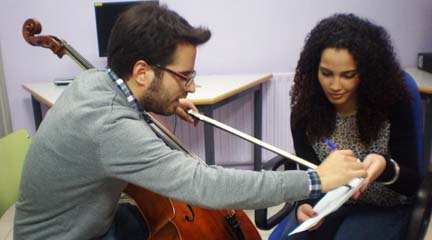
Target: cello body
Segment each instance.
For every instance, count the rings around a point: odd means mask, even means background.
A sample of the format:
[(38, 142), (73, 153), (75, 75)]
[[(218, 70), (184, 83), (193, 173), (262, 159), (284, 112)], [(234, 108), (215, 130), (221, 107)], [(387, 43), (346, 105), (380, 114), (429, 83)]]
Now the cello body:
[[(167, 198), (163, 196), (131, 184), (124, 191), (136, 201), (145, 219), (149, 232), (149, 239), (156, 240), (160, 240), (173, 239), (178, 240), (182, 239), (189, 240), (203, 240), (240, 239), (227, 221), (227, 217), (234, 215), (239, 223), (245, 239), (257, 240), (261, 238), (255, 227), (246, 214), (241, 210), (219, 210), (207, 209), (195, 206), (190, 206), (182, 202)], [(141, 204), (145, 205), (148, 207), (141, 206)], [(148, 206), (150, 204), (154, 206)]]
[[(221, 210), (207, 209), (191, 205), (168, 198), (135, 185), (129, 184), (124, 192), (131, 197), (136, 203), (146, 223), (149, 230), (149, 235), (148, 239), (155, 240), (181, 239), (190, 240), (198, 239), (215, 240), (222, 240), (227, 239), (238, 240), (249, 239), (253, 240), (261, 238), (256, 228), (247, 215), (241, 210)], [(60, 58), (65, 54), (72, 58), (79, 66), (85, 70), (93, 68), (93, 65), (89, 62), (68, 44), (64, 41), (56, 37), (48, 35), (34, 36), (42, 31), (42, 25), (35, 19), (27, 19), (24, 24), (22, 30), (23, 37), (30, 45), (39, 46), (50, 49)], [(154, 119), (157, 124), (170, 140), (179, 143), (167, 129), (168, 128)], [(186, 150), (183, 146), (179, 145), (178, 150)], [(153, 119), (158, 117), (153, 115)]]

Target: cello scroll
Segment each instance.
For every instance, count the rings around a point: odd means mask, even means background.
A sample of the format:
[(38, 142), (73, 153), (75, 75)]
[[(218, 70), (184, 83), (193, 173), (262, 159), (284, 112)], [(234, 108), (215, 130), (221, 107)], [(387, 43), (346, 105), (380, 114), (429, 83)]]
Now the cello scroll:
[(25, 40), (31, 45), (35, 46), (39, 46), (50, 49), (61, 59), (65, 53), (65, 48), (63, 42), (59, 39), (53, 36), (48, 35), (44, 35), (36, 36), (37, 34), (41, 33), (42, 27), (39, 21), (32, 19), (27, 19), (24, 24), (22, 29), (22, 33)]
[(51, 49), (60, 59), (66, 54), (74, 61), (84, 70), (90, 69), (95, 67), (89, 62), (74, 49), (65, 41), (58, 38), (54, 36), (48, 35), (43, 35), (35, 36), (41, 33), (42, 27), (39, 21), (35, 19), (30, 18), (25, 21), (22, 28), (22, 33), (25, 40), (31, 45), (35, 46), (39, 46)]

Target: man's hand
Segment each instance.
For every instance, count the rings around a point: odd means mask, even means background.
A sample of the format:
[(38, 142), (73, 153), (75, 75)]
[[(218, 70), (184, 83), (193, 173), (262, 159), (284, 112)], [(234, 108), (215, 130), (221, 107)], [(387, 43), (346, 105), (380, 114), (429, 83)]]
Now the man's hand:
[(187, 99), (184, 98), (179, 100), (180, 103), (175, 112), (177, 116), (178, 116), (185, 121), (186, 121), (194, 125), (195, 127), (198, 123), (198, 121), (199, 120), (195, 119), (186, 112), (187, 110), (191, 109), (194, 111), (198, 112), (198, 110), (194, 104), (188, 99)]
[(357, 200), (361, 193), (363, 193), (367, 188), (370, 183), (374, 181), (381, 175), (384, 170), (386, 166), (386, 162), (385, 158), (381, 155), (377, 154), (371, 154), (367, 155), (363, 162), (364, 165), (368, 174), (368, 175), (363, 182), (361, 188), (351, 197), (355, 200)]
[[(311, 205), (307, 204), (301, 204), (297, 209), (297, 220), (300, 224), (309, 219), (310, 218), (317, 216), (317, 214), (313, 209)], [(312, 231), (319, 228), (322, 224), (324, 220), (323, 218), (321, 221), (311, 228), (310, 227), (309, 231)]]
[(347, 183), (354, 178), (361, 177), (365, 178), (367, 174), (364, 164), (357, 161), (357, 159), (354, 154), (351, 150), (338, 150), (332, 152), (316, 169), (321, 181), (322, 192), (327, 192), (337, 187)]

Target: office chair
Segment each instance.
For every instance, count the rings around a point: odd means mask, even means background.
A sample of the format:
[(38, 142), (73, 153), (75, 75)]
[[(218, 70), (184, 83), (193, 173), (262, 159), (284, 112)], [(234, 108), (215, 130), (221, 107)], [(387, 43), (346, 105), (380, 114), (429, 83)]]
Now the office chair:
[(414, 114), (416, 134), (417, 150), (419, 156), (418, 161), (419, 172), (422, 178), (422, 182), (418, 191), (416, 197), (411, 214), (406, 239), (423, 239), (426, 233), (428, 227), (431, 214), (432, 202), (432, 174), (429, 170), (429, 156), (424, 156), (423, 151), (423, 123), (422, 106), (420, 94), (417, 85), (411, 76), (405, 72), (404, 79), (413, 96), (413, 112)]
[(14, 209), (13, 205), (17, 200), (22, 169), (26, 153), (30, 144), (30, 140), (28, 132), (25, 130), (17, 130), (0, 139), (0, 240), (11, 240), (12, 236)]
[[(404, 73), (404, 79), (412, 95), (413, 105), (413, 114), (415, 126), (418, 158), (417, 160), (418, 164), (419, 172), (422, 178), (422, 182), (415, 198), (412, 211), (410, 216), (406, 238), (410, 240), (419, 239), (423, 239), (427, 230), (431, 214), (432, 200), (432, 175), (428, 170), (428, 159), (423, 159), (423, 124), (422, 105), (419, 91), (415, 82), (411, 76), (407, 73)], [(278, 212), (269, 218), (267, 217), (268, 209), (261, 209), (255, 210), (255, 223), (257, 227), (263, 230), (269, 230), (275, 227), (268, 239), (271, 240), (275, 240), (280, 239), (282, 233), (289, 220), (287, 216), (291, 210), (295, 209), (295, 203), (287, 202)], [(284, 170), (292, 169), (296, 169), (296, 164), (289, 160), (280, 156), (278, 156), (263, 164), (263, 169), (270, 170), (277, 170), (283, 167)]]

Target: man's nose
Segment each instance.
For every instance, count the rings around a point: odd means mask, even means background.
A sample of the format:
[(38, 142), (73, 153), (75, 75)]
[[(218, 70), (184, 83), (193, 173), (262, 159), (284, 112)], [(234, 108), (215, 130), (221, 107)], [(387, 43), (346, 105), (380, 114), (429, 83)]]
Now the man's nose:
[(196, 89), (195, 81), (193, 78), (190, 83), (186, 86), (186, 91), (189, 93), (194, 93)]

